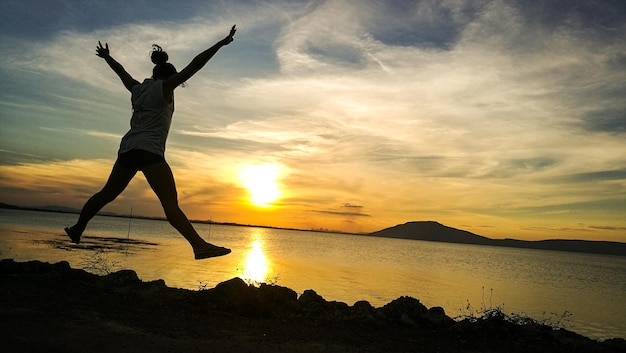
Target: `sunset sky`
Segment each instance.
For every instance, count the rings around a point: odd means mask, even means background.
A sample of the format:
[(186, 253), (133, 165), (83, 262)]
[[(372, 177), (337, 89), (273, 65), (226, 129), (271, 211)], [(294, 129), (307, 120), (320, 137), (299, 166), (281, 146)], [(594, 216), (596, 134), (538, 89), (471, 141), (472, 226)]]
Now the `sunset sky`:
[[(102, 59), (94, 55), (98, 41), (108, 42), (112, 54), (138, 81), (151, 75), (150, 49), (153, 43), (162, 45), (179, 71), (196, 55), (224, 37), (234, 23), (238, 28), (234, 42), (219, 52), (185, 87), (176, 89), (176, 108), (166, 154), (176, 178), (181, 206), (190, 218), (282, 227), (368, 232), (415, 220), (431, 220), (493, 238), (544, 239), (565, 238), (626, 241), (626, 4), (623, 0), (415, 1), (316, 1), (0, 0), (0, 202), (24, 206), (58, 205), (77, 209), (105, 183), (131, 115), (129, 93)], [(104, 210), (162, 217), (162, 208), (140, 173), (126, 191)]]

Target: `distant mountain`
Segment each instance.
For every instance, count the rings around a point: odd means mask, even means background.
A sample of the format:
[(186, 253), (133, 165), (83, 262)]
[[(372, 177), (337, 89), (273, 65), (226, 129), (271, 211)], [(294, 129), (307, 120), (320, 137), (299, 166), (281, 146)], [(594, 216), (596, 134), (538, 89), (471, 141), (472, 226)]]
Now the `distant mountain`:
[(47, 206), (43, 206), (38, 208), (43, 211), (48, 211), (64, 213), (78, 213), (81, 211), (74, 208), (65, 207), (61, 206), (49, 205)]
[(626, 256), (626, 243), (599, 241), (571, 240), (557, 240), (527, 241), (511, 239), (493, 239), (482, 236), (466, 231), (446, 226), (434, 221), (414, 221), (398, 225), (368, 234), (366, 235), (382, 237), (441, 242), (510, 247), (547, 250), (603, 254), (608, 255)]
[[(52, 205), (42, 206), (17, 206), (4, 203), (0, 203), (0, 209), (12, 209), (32, 211), (63, 213), (79, 214), (81, 210), (73, 208), (61, 206)], [(127, 215), (120, 214), (113, 212), (101, 211), (97, 215), (103, 216), (116, 217), (120, 217), (125, 218), (130, 216)], [(158, 220), (165, 219), (160, 217), (153, 217), (137, 215), (133, 215), (134, 218), (138, 218)]]
[(377, 231), (369, 234), (374, 236), (418, 240), (431, 241), (473, 244), (481, 244), (486, 245), (492, 240), (490, 239), (467, 231), (461, 230), (446, 226), (434, 221), (414, 221)]
[(20, 208), (16, 206), (3, 203), (0, 203), (0, 208), (9, 209), (18, 209)]
[(626, 256), (626, 243), (601, 241), (571, 240), (554, 239), (538, 241), (527, 241), (511, 239), (505, 239), (503, 240), (492, 240), (492, 244), (488, 245), (524, 248), (546, 250), (562, 251), (600, 254), (609, 255)]
[(76, 209), (60, 206), (52, 206), (54, 205), (44, 206), (31, 207), (21, 206), (17, 206), (4, 203), (0, 203), (0, 209), (15, 209), (22, 210), (41, 211), (48, 212), (71, 213), (78, 213), (81, 211)]

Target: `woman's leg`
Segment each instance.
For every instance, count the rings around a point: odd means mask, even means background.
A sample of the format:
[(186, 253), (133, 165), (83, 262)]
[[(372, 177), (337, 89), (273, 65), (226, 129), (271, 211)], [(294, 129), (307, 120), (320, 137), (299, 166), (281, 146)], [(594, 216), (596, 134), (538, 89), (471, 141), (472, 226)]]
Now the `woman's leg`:
[(230, 249), (216, 246), (207, 242), (200, 237), (178, 204), (176, 187), (173, 175), (169, 165), (165, 162), (161, 162), (144, 168), (143, 172), (149, 184), (158, 197), (163, 207), (166, 216), (171, 225), (189, 242), (193, 249), (196, 259), (212, 257), (224, 255), (230, 253)]
[(112, 201), (125, 189), (136, 173), (136, 170), (124, 168), (116, 162), (106, 183), (102, 190), (92, 196), (85, 204), (82, 209), (77, 223), (71, 227), (64, 229), (74, 243), (79, 243), (80, 238), (88, 223), (104, 206)]

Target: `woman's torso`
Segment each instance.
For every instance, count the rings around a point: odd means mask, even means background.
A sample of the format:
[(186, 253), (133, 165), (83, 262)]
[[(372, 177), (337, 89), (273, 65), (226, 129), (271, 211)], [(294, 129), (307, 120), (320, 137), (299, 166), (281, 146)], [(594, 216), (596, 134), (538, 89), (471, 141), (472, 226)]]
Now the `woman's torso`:
[(119, 152), (120, 154), (135, 149), (140, 149), (163, 156), (165, 151), (165, 146), (171, 123), (174, 108), (173, 97), (168, 104), (163, 95), (163, 80), (146, 79), (140, 84), (136, 85), (131, 88), (131, 101), (133, 110), (133, 114), (130, 122), (131, 128), (122, 139)]

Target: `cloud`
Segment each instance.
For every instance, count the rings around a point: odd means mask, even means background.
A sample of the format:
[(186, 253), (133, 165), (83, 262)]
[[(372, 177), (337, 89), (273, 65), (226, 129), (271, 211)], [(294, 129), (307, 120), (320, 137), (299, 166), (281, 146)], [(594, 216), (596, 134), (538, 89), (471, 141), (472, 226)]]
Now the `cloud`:
[[(18, 165), (0, 166), (0, 188), (3, 192), (4, 197), (10, 200), (18, 200), (25, 197), (29, 198), (31, 202), (36, 198), (69, 202), (76, 207), (89, 196), (99, 190), (93, 185), (103, 185), (110, 170), (111, 161), (96, 160), (90, 161), (80, 161), (76, 160), (67, 162), (23, 163)], [(16, 203), (23, 205), (23, 201)], [(75, 197), (76, 201), (72, 201)]]
[[(289, 132), (284, 126), (286, 120), (298, 115), (303, 126), (309, 127), (313, 120), (336, 120), (332, 126), (339, 135), (379, 138), (383, 145), (403, 147), (423, 151), (429, 148), (428, 155), (440, 155), (429, 146), (436, 146), (433, 140), (449, 142), (442, 149), (460, 145), (467, 151), (482, 149), (484, 145), (495, 142), (494, 148), (509, 149), (506, 140), (498, 137), (516, 135), (518, 145), (544, 138), (536, 135), (542, 125), (560, 122), (544, 120), (545, 116), (581, 115), (572, 107), (553, 106), (553, 101), (561, 95), (570, 100), (575, 99), (561, 89), (568, 83), (554, 84), (537, 76), (553, 70), (553, 62), (543, 63), (543, 52), (531, 57), (535, 79), (522, 67), (521, 73), (510, 70), (516, 61), (505, 50), (524, 31), (523, 22), (513, 8), (500, 4), (487, 6), (481, 3), (438, 7), (427, 2), (413, 3), (411, 10), (385, 7), (384, 16), (374, 17), (377, 7), (358, 6), (345, 2), (326, 2), (298, 15), (292, 23), (286, 26), (277, 42), (276, 51), (284, 75), (242, 81), (236, 86), (226, 86), (227, 93), (216, 93), (217, 104), (236, 113), (237, 119), (226, 118), (224, 133), (232, 132), (234, 125), (257, 127), (257, 120), (264, 119), (266, 128), (285, 130), (284, 134), (300, 134), (299, 125)], [(136, 46), (153, 41), (172, 42), (166, 38), (185, 38), (172, 49), (194, 47), (191, 43), (199, 41), (200, 23), (192, 23), (183, 26), (162, 28), (151, 25), (134, 25), (107, 31), (114, 41), (122, 44), (117, 50), (133, 72), (149, 72), (149, 63), (140, 60), (145, 54)], [(377, 40), (375, 34), (385, 23), (392, 27), (403, 21), (388, 22), (381, 20), (399, 13), (415, 13), (408, 23), (436, 22), (453, 16), (456, 34), (441, 51), (418, 45), (397, 47), (391, 42)], [(84, 54), (71, 55), (64, 66), (52, 68), (73, 78), (118, 92), (120, 83), (110, 74), (103, 83), (99, 65), (90, 66), (99, 72), (74, 72), (75, 67), (93, 54), (90, 50)], [(32, 56), (41, 58), (35, 66), (44, 69), (45, 63), (65, 55), (63, 48), (84, 46), (73, 36), (65, 38), (61, 35), (52, 48), (44, 49)], [(179, 98), (179, 113), (196, 122), (199, 111), (186, 108), (189, 102), (199, 102), (199, 90), (211, 85), (199, 80)], [(492, 16), (502, 14), (507, 21), (499, 20), (493, 23), (513, 23), (513, 30), (506, 30), (504, 39), (494, 40)], [(135, 34), (132, 44), (122, 39), (123, 33), (131, 31)], [(250, 110), (243, 109), (237, 102), (246, 102)], [(483, 135), (481, 143), (476, 143), (478, 133)], [(566, 46), (569, 51), (579, 43)], [(384, 131), (374, 127), (384, 125)], [(196, 125), (200, 131), (207, 129)]]
[(19, 152), (7, 150), (0, 150), (0, 165), (17, 165), (21, 163), (29, 163), (44, 162), (48, 159), (40, 155)]
[(604, 35), (613, 33), (623, 27), (626, 14), (626, 7), (623, 2), (618, 0), (602, 1), (592, 1), (578, 0), (563, 2), (557, 2), (526, 1), (520, 0), (514, 2), (516, 7), (523, 13), (523, 17), (528, 25), (537, 24), (545, 28), (552, 30), (564, 27), (574, 30), (583, 30), (590, 34), (596, 35), (609, 39)]
[(316, 210), (318, 211), (314, 211), (314, 212), (326, 214), (331, 215), (339, 216), (356, 217), (370, 217), (370, 215), (362, 213), (354, 212), (348, 212), (334, 211), (330, 211), (324, 210), (326, 211)]
[(220, 4), (197, 1), (174, 2), (163, 0), (154, 0), (148, 1), (142, 0), (130, 2), (122, 0), (96, 0), (88, 2), (51, 0), (31, 0), (27, 2), (7, 0), (3, 2), (3, 10), (0, 16), (0, 32), (11, 35), (38, 40), (46, 40), (69, 28), (79, 32), (89, 32), (114, 27), (123, 26), (128, 23), (140, 23), (157, 22), (170, 23), (187, 20), (196, 16), (200, 13), (214, 11), (224, 14), (225, 10)]
[(392, 46), (413, 46), (449, 50), (457, 43), (466, 27), (476, 20), (480, 16), (488, 1), (480, 1), (443, 2), (433, 1), (405, 1), (393, 3), (378, 4), (367, 7), (366, 23), (371, 30), (373, 37), (384, 44)]
[[(206, 8), (198, 2), (186, 3), (169, 21), (160, 15), (130, 21), (127, 17), (101, 22), (91, 9), (64, 24), (47, 24), (52, 34), (25, 33), (29, 41), (8, 30), (2, 32), (0, 71), (11, 79), (0, 84), (3, 130), (0, 144), (2, 163), (14, 164), (53, 159), (57, 161), (115, 158), (116, 138), (126, 132), (130, 115), (129, 97), (114, 74), (93, 53), (98, 40), (108, 41), (115, 57), (137, 78), (149, 75), (152, 66), (147, 55), (153, 42), (164, 46), (179, 69), (199, 52), (222, 37), (233, 22), (239, 25), (236, 41), (221, 52), (176, 95), (176, 110), (167, 155), (175, 170), (182, 170), (179, 184), (191, 205), (225, 205), (242, 191), (228, 180), (239, 163), (272, 162), (285, 167), (283, 206), (307, 214), (361, 210), (337, 205), (366, 205), (370, 220), (403, 221), (417, 217), (455, 217), (464, 225), (471, 218), (483, 224), (498, 217), (531, 217), (533, 212), (555, 215), (577, 210), (608, 208), (611, 214), (620, 209), (614, 198), (624, 192), (622, 176), (626, 163), (623, 140), (626, 84), (626, 45), (623, 41), (626, 13), (621, 2), (443, 1), (394, 2), (330, 1), (215, 3)], [(174, 7), (157, 1), (155, 8), (165, 11)]]
[(362, 212), (364, 207), (360, 205), (356, 205), (349, 203), (345, 203), (340, 206), (335, 210), (330, 209), (328, 210), (313, 210), (313, 212), (334, 216), (341, 216), (350, 218), (353, 217), (371, 217), (371, 215)]
[(626, 181), (626, 169), (624, 170), (611, 170), (591, 172), (579, 173), (571, 175), (564, 176), (559, 180), (563, 181), (576, 183), (581, 182), (596, 182), (616, 180), (622, 180)]
[(600, 110), (587, 113), (582, 118), (584, 128), (590, 131), (597, 132), (605, 132), (621, 134), (626, 133), (626, 106), (620, 109), (618, 108)]
[(621, 231), (625, 231), (626, 229), (626, 227), (605, 226), (597, 226), (591, 225), (593, 226), (589, 226), (589, 228), (601, 230), (609, 230), (614, 231), (612, 230)]

